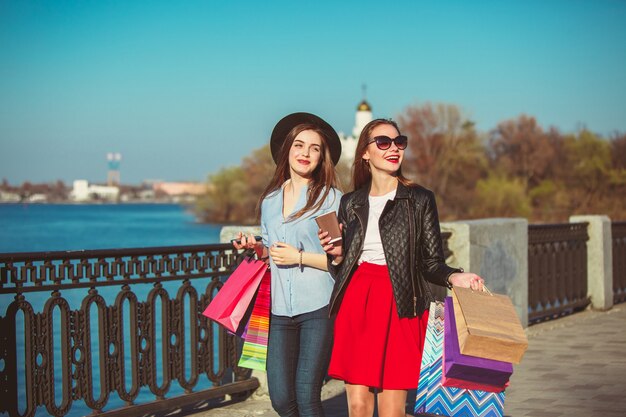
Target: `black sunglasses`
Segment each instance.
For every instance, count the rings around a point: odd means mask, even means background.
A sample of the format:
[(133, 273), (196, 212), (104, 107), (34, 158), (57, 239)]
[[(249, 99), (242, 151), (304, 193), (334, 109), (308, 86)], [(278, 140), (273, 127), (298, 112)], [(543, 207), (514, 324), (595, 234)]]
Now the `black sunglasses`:
[(396, 147), (401, 150), (406, 149), (408, 142), (407, 136), (401, 135), (395, 138), (391, 138), (387, 136), (378, 136), (371, 139), (368, 144), (375, 142), (377, 147), (381, 150), (386, 150), (390, 148), (392, 143), (395, 143)]

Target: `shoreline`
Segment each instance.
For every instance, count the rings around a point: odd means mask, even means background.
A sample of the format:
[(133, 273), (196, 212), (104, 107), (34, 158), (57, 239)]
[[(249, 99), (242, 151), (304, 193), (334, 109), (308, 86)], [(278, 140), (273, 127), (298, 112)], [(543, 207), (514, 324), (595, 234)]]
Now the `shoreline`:
[(83, 202), (71, 201), (56, 201), (52, 202), (48, 201), (35, 202), (29, 201), (24, 202), (6, 201), (0, 201), (0, 205), (71, 205), (83, 205), (87, 206), (92, 205), (163, 205), (169, 205), (190, 206), (193, 204), (188, 203), (169, 201), (121, 201), (117, 202), (109, 201), (93, 201)]

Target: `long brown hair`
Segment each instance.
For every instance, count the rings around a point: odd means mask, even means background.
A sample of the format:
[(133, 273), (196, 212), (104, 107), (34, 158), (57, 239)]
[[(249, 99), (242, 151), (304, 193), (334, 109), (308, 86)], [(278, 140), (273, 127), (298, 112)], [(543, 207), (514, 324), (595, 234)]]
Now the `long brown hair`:
[[(369, 144), (371, 133), (377, 126), (384, 125), (389, 125), (395, 128), (400, 136), (400, 130), (396, 122), (390, 119), (374, 119), (367, 124), (363, 129), (360, 135), (356, 148), (352, 171), (352, 183), (355, 190), (367, 185), (371, 182), (372, 177), (369, 162), (363, 159), (363, 156)], [(411, 184), (410, 180), (403, 176), (401, 170), (401, 166), (396, 173), (397, 178), (402, 184), (407, 185)]]
[(257, 215), (260, 215), (260, 210), (261, 202), (270, 194), (277, 190), (290, 178), (289, 152), (294, 141), (297, 135), (304, 131), (309, 130), (316, 132), (321, 138), (321, 151), (320, 160), (312, 175), (308, 185), (307, 197), (307, 201), (304, 207), (297, 212), (290, 215), (288, 220), (295, 220), (310, 211), (313, 213), (320, 209), (329, 194), (331, 187), (337, 187), (337, 177), (327, 142), (328, 140), (323, 130), (314, 124), (298, 124), (287, 135), (280, 150), (277, 160), (277, 166), (272, 179), (267, 187), (261, 196), (257, 205)]

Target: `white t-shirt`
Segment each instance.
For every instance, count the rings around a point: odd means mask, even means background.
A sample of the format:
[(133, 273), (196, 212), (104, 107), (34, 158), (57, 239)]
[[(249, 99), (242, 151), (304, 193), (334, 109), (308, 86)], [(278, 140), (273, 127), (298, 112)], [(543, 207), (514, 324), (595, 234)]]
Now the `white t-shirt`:
[(369, 196), (369, 211), (367, 229), (364, 241), (363, 249), (359, 258), (358, 263), (366, 262), (381, 265), (386, 265), (386, 261), (379, 230), (379, 220), (387, 201), (395, 199), (396, 189), (382, 196)]

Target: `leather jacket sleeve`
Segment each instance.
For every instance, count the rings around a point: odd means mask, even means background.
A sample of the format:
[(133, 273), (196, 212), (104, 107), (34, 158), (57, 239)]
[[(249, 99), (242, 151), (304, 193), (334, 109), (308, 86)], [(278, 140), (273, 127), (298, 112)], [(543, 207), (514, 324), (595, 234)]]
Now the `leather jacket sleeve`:
[(444, 256), (437, 208), (434, 194), (428, 190), (424, 204), (423, 213), (419, 220), (421, 220), (421, 244), (418, 246), (422, 249), (420, 254), (421, 262), (421, 272), (424, 279), (437, 285), (448, 287), (448, 278), (452, 273), (462, 271), (459, 269), (453, 268), (446, 265)]
[[(345, 257), (347, 249), (346, 244), (345, 246), (347, 225), (346, 222), (346, 214), (347, 194), (342, 196), (338, 212), (338, 221), (342, 226), (342, 239), (344, 243), (343, 248), (343, 256)], [(327, 255), (327, 260), (328, 270), (332, 277), (336, 280), (341, 264), (334, 265), (332, 256)]]

